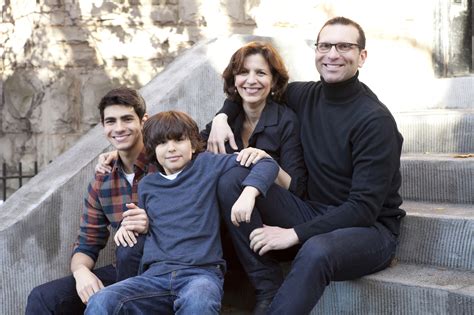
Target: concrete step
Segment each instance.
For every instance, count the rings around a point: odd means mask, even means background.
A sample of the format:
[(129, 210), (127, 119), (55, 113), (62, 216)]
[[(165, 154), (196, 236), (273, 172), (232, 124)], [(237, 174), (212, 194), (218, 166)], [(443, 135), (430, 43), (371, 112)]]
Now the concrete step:
[[(396, 263), (382, 271), (353, 281), (333, 282), (328, 286), (322, 298), (312, 311), (311, 315), (323, 315), (358, 314), (362, 315), (401, 314), (415, 314), (419, 315), (428, 314), (470, 315), (474, 314), (474, 273), (469, 271), (460, 271), (419, 265), (400, 263)], [(234, 295), (231, 303), (224, 297), (223, 305), (221, 314), (230, 315), (244, 315), (251, 314), (253, 302), (249, 303), (253, 294), (247, 283), (244, 282), (239, 296)], [(226, 295), (230, 290), (225, 290)]]
[(401, 207), (407, 211), (407, 215), (403, 220), (401, 230), (400, 241), (396, 255), (396, 260), (405, 263), (431, 265), (439, 267), (470, 271), (474, 272), (473, 250), (474, 246), (474, 205), (458, 204), (441, 204), (414, 202), (406, 201)]
[(474, 272), (458, 271), (424, 266), (399, 263), (375, 274), (354, 281), (332, 282), (327, 288), (321, 300), (312, 311), (311, 315), (350, 314), (373, 315), (388, 314), (450, 314), (455, 315), (462, 314), (466, 315), (474, 314)]
[(441, 109), (434, 109), (430, 110), (423, 110), (411, 112), (407, 112), (393, 113), (400, 131), (404, 138), (403, 153), (423, 153), (427, 152), (434, 153), (449, 153), (453, 152), (460, 153), (474, 153), (474, 110), (470, 109), (459, 109), (455, 110)]
[(405, 201), (408, 200), (447, 203), (457, 203), (474, 204), (474, 157), (464, 158), (459, 158), (452, 154), (404, 154), (401, 158), (402, 185), (400, 191)]

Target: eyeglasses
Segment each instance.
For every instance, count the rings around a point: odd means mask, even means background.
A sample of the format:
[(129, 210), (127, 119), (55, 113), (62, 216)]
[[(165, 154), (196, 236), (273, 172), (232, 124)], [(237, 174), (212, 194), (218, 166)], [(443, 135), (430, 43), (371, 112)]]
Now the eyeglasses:
[(327, 53), (331, 50), (334, 45), (335, 47), (337, 52), (340, 53), (345, 53), (349, 52), (352, 48), (354, 46), (360, 48), (359, 44), (343, 42), (335, 43), (334, 44), (330, 43), (321, 42), (315, 44), (317, 51), (321, 53)]

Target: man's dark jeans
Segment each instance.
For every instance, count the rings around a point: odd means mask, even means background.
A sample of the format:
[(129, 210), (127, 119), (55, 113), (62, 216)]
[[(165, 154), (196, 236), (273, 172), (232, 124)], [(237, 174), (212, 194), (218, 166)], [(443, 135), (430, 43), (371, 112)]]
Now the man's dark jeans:
[[(41, 285), (34, 288), (28, 297), (25, 315), (50, 314), (69, 314), (67, 315), (83, 314), (86, 306), (82, 302), (79, 297), (76, 290), (76, 283), (74, 277), (71, 275)], [(140, 261), (143, 251), (143, 247), (145, 236), (141, 234), (138, 238), (138, 243), (132, 247), (125, 247), (119, 246), (116, 250), (116, 266), (110, 265), (100, 268), (95, 269), (93, 272), (102, 282), (106, 286), (128, 278), (137, 275)]]
[(389, 265), (395, 253), (397, 238), (385, 227), (379, 223), (369, 227), (357, 227), (338, 229), (328, 233), (313, 236), (304, 242), (295, 257), (288, 275), (284, 278), (279, 262), (270, 253), (260, 257), (249, 248), (249, 234), (256, 228), (266, 225), (290, 228), (317, 218), (325, 212), (319, 209), (315, 209), (288, 191), (276, 185), (272, 185), (265, 198), (258, 197), (250, 222), (241, 224), (239, 228), (235, 227), (230, 220), (230, 213), (232, 206), (242, 191), (241, 183), (249, 172), (242, 168), (233, 168), (220, 179), (218, 189), (219, 200), (225, 222), (234, 243), (235, 248), (241, 262), (256, 290), (256, 299), (259, 301), (273, 298), (269, 311), (270, 314), (308, 314), (320, 299), (326, 286), (332, 281), (351, 280), (383, 269)]

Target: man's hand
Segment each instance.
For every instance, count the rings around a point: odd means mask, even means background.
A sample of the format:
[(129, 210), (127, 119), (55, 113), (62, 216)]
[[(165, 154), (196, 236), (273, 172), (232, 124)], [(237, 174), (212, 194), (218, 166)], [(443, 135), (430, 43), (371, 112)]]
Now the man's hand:
[(252, 164), (256, 164), (257, 162), (263, 158), (271, 158), (271, 156), (263, 150), (256, 148), (251, 147), (247, 147), (239, 152), (237, 157), (236, 160), (243, 166), (248, 167)]
[(257, 253), (261, 256), (268, 252), (272, 250), (282, 250), (293, 246), (299, 243), (299, 240), (297, 235), (293, 228), (289, 229), (282, 228), (274, 226), (269, 226), (265, 225), (261, 228), (258, 228), (252, 231), (250, 235), (250, 246), (253, 251)]
[(145, 234), (148, 232), (149, 222), (148, 217), (145, 210), (140, 208), (133, 203), (129, 203), (131, 204), (126, 204), (126, 206), (129, 210), (125, 211), (123, 214), (123, 219), (121, 224), (126, 230), (136, 232), (141, 234)]
[(261, 193), (254, 187), (250, 186), (246, 186), (237, 200), (234, 204), (231, 210), (231, 220), (234, 225), (238, 227), (240, 222), (245, 222), (249, 223), (250, 221), (251, 215), (254, 208), (255, 202), (255, 198)]
[(126, 230), (122, 225), (117, 231), (114, 236), (114, 240), (116, 245), (118, 246), (122, 245), (124, 247), (128, 247), (126, 246), (133, 247), (137, 242), (137, 238), (135, 237), (139, 234), (136, 232)]
[(104, 174), (109, 173), (113, 170), (111, 165), (113, 161), (113, 160), (117, 159), (118, 153), (114, 150), (115, 151), (106, 152), (99, 155), (98, 162), (95, 167), (95, 172), (98, 173)]
[(104, 286), (100, 279), (87, 268), (85, 267), (81, 267), (76, 270), (73, 274), (76, 282), (76, 290), (83, 303), (86, 304), (92, 295), (104, 288)]
[(239, 149), (238, 148), (235, 141), (233, 132), (227, 122), (227, 115), (222, 113), (215, 116), (212, 123), (212, 126), (207, 143), (207, 151), (214, 153), (226, 153), (225, 144), (226, 141), (229, 141), (230, 146), (235, 150)]

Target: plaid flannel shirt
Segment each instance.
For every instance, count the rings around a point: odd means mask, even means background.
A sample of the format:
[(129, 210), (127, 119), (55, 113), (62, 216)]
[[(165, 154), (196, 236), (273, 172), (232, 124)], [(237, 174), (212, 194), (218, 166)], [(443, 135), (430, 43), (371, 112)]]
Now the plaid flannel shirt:
[(127, 210), (126, 203), (134, 203), (138, 206), (138, 183), (146, 174), (152, 166), (148, 161), (144, 149), (139, 155), (134, 164), (134, 168), (135, 174), (132, 186), (127, 180), (124, 173), (121, 160), (117, 159), (110, 174), (95, 174), (95, 179), (89, 184), (87, 193), (84, 199), (84, 206), (80, 224), (79, 234), (74, 246), (73, 254), (80, 252), (89, 256), (95, 261), (97, 260), (99, 253), (106, 245), (110, 234), (110, 227), (115, 230), (120, 226), (123, 212)]

